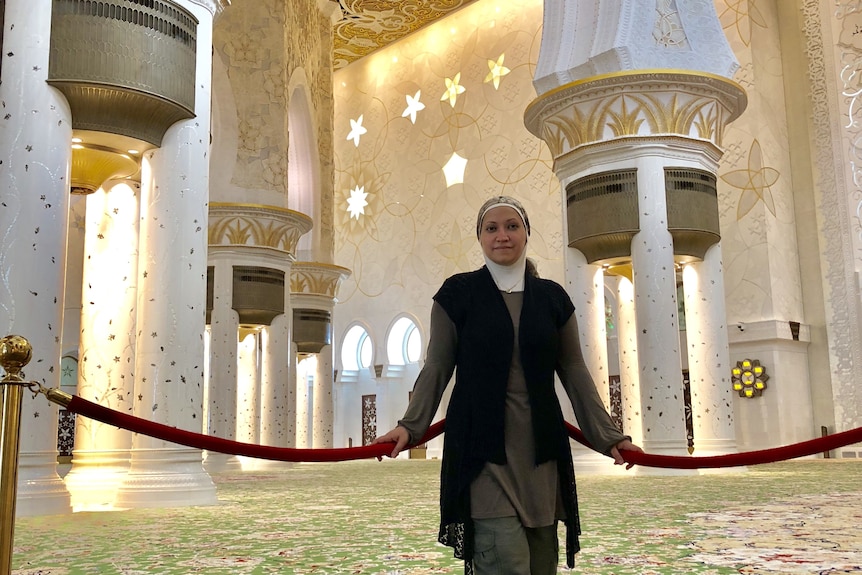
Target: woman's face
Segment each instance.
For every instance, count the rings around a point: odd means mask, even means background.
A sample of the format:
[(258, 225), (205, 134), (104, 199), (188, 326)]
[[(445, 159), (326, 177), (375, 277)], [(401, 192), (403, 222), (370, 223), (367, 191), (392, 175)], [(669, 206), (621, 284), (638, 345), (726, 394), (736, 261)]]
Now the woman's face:
[(483, 217), (480, 234), (480, 244), (485, 255), (493, 262), (500, 265), (512, 265), (520, 258), (525, 248), (527, 240), (527, 234), (524, 224), (516, 210), (508, 206), (498, 206), (488, 211)]

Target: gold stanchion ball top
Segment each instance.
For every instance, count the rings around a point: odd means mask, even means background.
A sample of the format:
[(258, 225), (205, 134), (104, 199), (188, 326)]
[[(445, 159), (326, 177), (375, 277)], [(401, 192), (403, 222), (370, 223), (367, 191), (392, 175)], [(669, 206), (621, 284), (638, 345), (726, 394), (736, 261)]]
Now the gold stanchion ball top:
[(32, 347), (28, 340), (22, 336), (16, 335), (10, 335), (0, 338), (0, 364), (7, 373), (16, 373), (23, 367), (28, 364), (32, 357)]

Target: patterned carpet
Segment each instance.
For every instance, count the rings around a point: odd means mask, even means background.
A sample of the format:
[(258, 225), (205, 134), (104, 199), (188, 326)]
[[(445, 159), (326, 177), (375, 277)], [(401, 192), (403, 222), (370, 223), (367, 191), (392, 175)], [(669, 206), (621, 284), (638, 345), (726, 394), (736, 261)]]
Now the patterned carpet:
[[(216, 476), (220, 505), (207, 507), (139, 510), (18, 519), (16, 526), (12, 575), (116, 575), (359, 574), (410, 575), (462, 573), (462, 564), (452, 559), (450, 550), (435, 544), (439, 461), (382, 461), (323, 464), (301, 464), (276, 474), (226, 474)], [(558, 572), (604, 575), (842, 574), (862, 572), (862, 461), (834, 460), (807, 460), (753, 467), (748, 472), (684, 477), (585, 477), (579, 479), (584, 547), (572, 572), (561, 566)]]

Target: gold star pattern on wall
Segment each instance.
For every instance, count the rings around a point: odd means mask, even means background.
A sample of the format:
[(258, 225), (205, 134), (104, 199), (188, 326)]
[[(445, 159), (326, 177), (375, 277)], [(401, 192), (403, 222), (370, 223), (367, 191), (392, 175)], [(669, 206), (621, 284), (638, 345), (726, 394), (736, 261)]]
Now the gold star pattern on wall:
[(733, 170), (721, 176), (722, 180), (741, 191), (737, 212), (737, 220), (741, 219), (746, 215), (761, 201), (774, 217), (776, 213), (775, 203), (770, 187), (778, 181), (780, 174), (776, 169), (763, 165), (764, 161), (761, 145), (758, 140), (754, 139), (749, 149), (747, 169)]
[[(532, 0), (529, 6), (505, 7), (490, 14), (475, 5), (379, 53), (371, 55), (336, 73), (335, 91), (339, 103), (334, 121), (344, 132), (336, 141), (336, 261), (353, 271), (338, 299), (346, 304), (354, 293), (376, 298), (398, 285), (398, 298), (413, 297), (420, 301), (431, 300), (426, 292), (439, 276), (476, 267), (482, 263), (472, 211), (488, 196), (501, 193), (528, 194), (535, 210), (540, 205), (556, 218), (560, 208), (559, 185), (555, 179), (543, 144), (525, 130), (520, 112), (532, 97), (530, 55), (538, 49), (541, 2)], [(345, 138), (350, 118), (356, 120), (362, 113), (367, 131), (358, 147)], [(547, 257), (552, 232), (530, 241), (536, 257)], [(360, 188), (367, 194), (362, 214), (348, 210), (351, 192)]]
[(487, 83), (492, 82), (496, 91), (499, 87), (501, 78), (511, 72), (511, 70), (503, 65), (505, 55), (502, 53), (496, 61), (488, 59), (489, 72), (485, 78), (484, 82)]
[(458, 96), (466, 91), (466, 88), (460, 84), (461, 73), (459, 72), (452, 78), (445, 78), (446, 89), (440, 99), (442, 101), (448, 100), (451, 106), (454, 108)]

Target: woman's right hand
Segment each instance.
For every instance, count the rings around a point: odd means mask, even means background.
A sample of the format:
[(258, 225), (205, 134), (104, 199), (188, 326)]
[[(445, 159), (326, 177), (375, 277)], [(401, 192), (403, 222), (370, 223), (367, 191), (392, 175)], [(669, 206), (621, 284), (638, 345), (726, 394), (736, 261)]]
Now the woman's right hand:
[(395, 443), (394, 449), (389, 456), (394, 459), (407, 445), (410, 439), (409, 434), (405, 428), (400, 426), (398, 426), (385, 434), (375, 439), (372, 444), (387, 443)]

